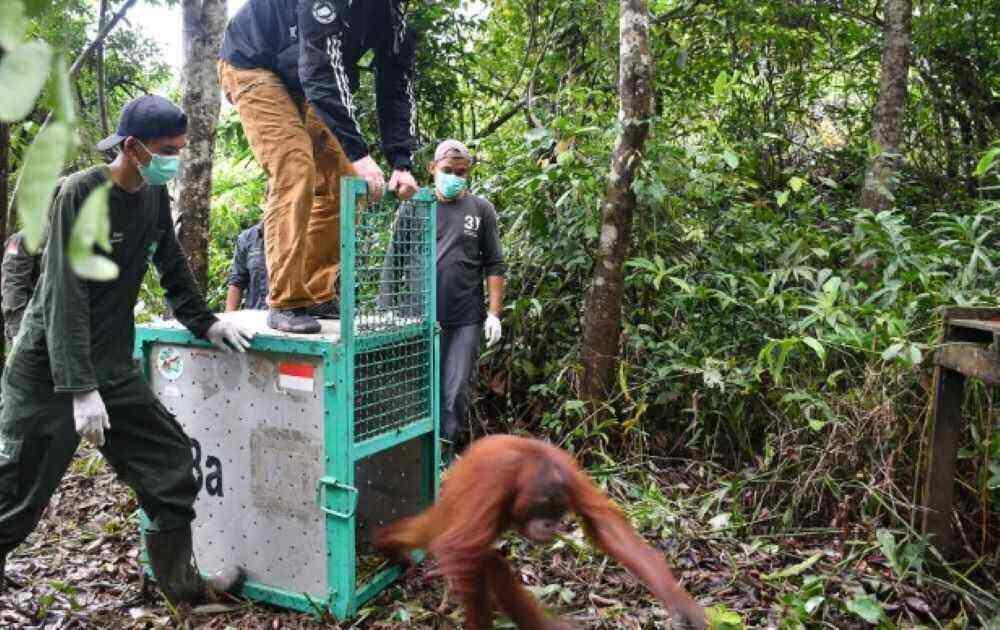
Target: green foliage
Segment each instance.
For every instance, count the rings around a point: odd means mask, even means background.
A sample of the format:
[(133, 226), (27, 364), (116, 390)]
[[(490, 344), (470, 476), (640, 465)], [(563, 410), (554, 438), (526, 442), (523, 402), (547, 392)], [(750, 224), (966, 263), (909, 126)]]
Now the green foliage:
[[(54, 194), (56, 182), (74, 148), (75, 107), (65, 62), (61, 56), (53, 59), (49, 46), (38, 41), (19, 42), (26, 30), (17, 24), (25, 16), (21, 0), (10, 0), (11, 7), (5, 9), (0, 21), (6, 53), (0, 61), (0, 83), (12, 87), (13, 97), (4, 101), (10, 107), (0, 110), (0, 121), (13, 122), (27, 115), (51, 73), (51, 98), (55, 115), (53, 122), (42, 129), (26, 152), (25, 163), (19, 175), (18, 214), (24, 227), (26, 247), (33, 252), (41, 246), (48, 219), (48, 209)], [(107, 190), (89, 197), (73, 229), (69, 246), (69, 261), (75, 272), (85, 278), (108, 280), (117, 276), (117, 267), (107, 259), (93, 253), (95, 243), (110, 252), (107, 212)]]
[(95, 246), (111, 254), (110, 231), (110, 223), (108, 215), (108, 195), (111, 185), (106, 183), (92, 191), (86, 200), (73, 227), (69, 249), (69, 258), (71, 267), (76, 274), (82, 277), (102, 281), (112, 280), (117, 277), (118, 271), (117, 265), (105, 257), (94, 253)]
[(31, 251), (35, 251), (41, 246), (46, 227), (48, 216), (47, 210), (53, 197), (56, 183), (72, 144), (72, 132), (68, 125), (60, 121), (51, 124), (39, 134), (27, 151), (25, 165), (20, 174), (21, 187), (18, 192), (18, 204), (19, 214), (25, 235), (26, 245)]

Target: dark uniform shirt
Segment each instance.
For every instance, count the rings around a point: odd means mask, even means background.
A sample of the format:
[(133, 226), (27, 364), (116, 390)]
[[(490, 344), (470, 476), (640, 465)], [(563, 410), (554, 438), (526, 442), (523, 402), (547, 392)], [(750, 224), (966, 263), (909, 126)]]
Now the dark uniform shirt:
[(19, 330), (24, 312), (33, 292), (40, 274), (41, 254), (29, 254), (25, 247), (23, 233), (17, 232), (8, 239), (4, 251), (0, 273), (0, 291), (4, 329), (4, 334), (8, 348)]
[(22, 330), (6, 369), (35, 382), (52, 384), (55, 392), (77, 393), (119, 384), (138, 376), (138, 367), (133, 359), (134, 311), (140, 287), (150, 261), (157, 267), (168, 304), (179, 321), (198, 337), (204, 338), (209, 327), (218, 320), (208, 309), (175, 235), (168, 194), (165, 186), (146, 186), (132, 194), (112, 184), (109, 196), (109, 215), (112, 251), (108, 256), (118, 267), (118, 277), (108, 282), (82, 279), (71, 270), (67, 250), (73, 225), (88, 194), (109, 179), (107, 167), (94, 167), (67, 177), (53, 205), (50, 232), (42, 264), (42, 276), (24, 317)]
[(436, 219), (437, 241), (437, 316), (441, 326), (452, 327), (480, 323), (485, 320), (486, 314), (483, 286), (485, 278), (491, 276), (503, 276), (506, 270), (499, 239), (497, 215), (493, 205), (484, 198), (471, 194), (467, 194), (453, 201), (438, 201)]
[(243, 290), (243, 308), (250, 309), (267, 309), (266, 299), (268, 291), (265, 247), (262, 223), (259, 223), (239, 234), (235, 252), (228, 279), (229, 285), (238, 287)]
[(302, 92), (340, 142), (348, 158), (354, 162), (369, 153), (356, 118), (352, 94), (359, 86), (358, 62), (367, 50), (374, 50), (375, 85), (378, 114), (384, 153), (394, 168), (410, 168), (414, 128), (414, 104), (412, 82), (416, 40), (405, 24), (404, 0), (249, 0), (231, 19), (224, 34), (220, 56), (233, 66), (245, 69), (263, 68), (277, 73), (291, 92)]

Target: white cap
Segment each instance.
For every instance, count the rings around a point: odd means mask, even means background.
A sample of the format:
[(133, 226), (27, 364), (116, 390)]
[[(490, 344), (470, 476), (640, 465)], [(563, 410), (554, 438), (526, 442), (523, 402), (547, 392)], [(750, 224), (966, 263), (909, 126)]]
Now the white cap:
[(465, 159), (471, 161), (471, 154), (468, 148), (462, 143), (453, 139), (448, 139), (441, 142), (436, 148), (433, 161), (438, 162), (447, 158), (454, 158)]

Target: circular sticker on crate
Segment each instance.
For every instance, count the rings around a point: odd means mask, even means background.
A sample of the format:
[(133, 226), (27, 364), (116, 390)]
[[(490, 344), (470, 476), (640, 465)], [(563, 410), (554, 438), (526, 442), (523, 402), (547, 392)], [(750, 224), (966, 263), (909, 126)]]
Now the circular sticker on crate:
[(156, 358), (157, 369), (164, 378), (173, 381), (177, 379), (182, 375), (184, 367), (183, 359), (175, 348), (171, 347), (160, 348)]

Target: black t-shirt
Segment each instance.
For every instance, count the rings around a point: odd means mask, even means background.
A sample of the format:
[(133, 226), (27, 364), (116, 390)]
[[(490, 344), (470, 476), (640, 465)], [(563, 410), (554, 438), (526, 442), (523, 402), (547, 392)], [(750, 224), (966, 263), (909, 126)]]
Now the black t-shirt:
[(437, 318), (442, 326), (449, 327), (480, 323), (485, 320), (486, 312), (483, 284), (487, 276), (503, 276), (506, 270), (499, 239), (496, 211), (489, 201), (476, 195), (467, 194), (453, 201), (438, 201), (436, 218), (437, 234)]

